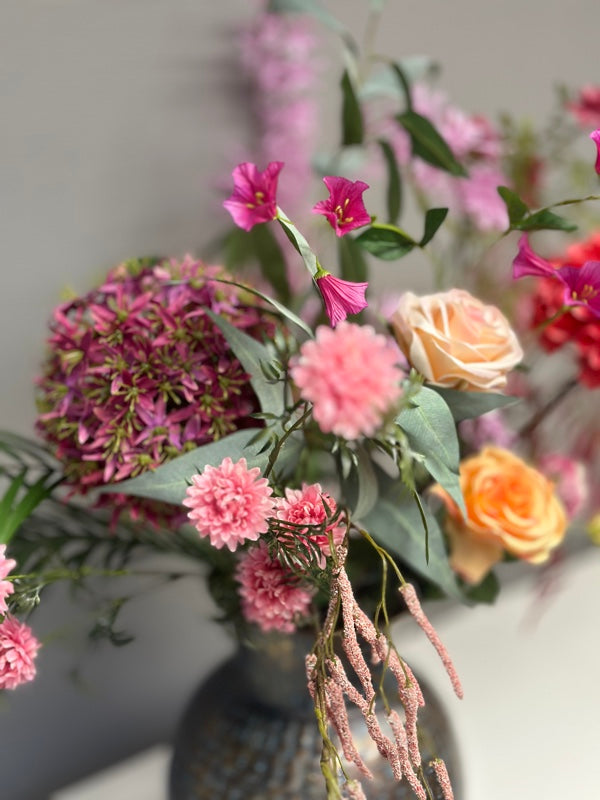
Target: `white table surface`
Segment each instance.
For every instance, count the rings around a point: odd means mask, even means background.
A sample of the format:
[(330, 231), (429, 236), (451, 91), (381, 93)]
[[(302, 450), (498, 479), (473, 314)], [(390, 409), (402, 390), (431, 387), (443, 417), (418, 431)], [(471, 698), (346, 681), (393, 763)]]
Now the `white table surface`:
[[(446, 703), (460, 742), (464, 767), (465, 796), (455, 800), (597, 800), (600, 796), (600, 760), (597, 755), (600, 738), (600, 644), (597, 617), (600, 606), (600, 551), (594, 549), (572, 562), (561, 577), (556, 592), (541, 604), (536, 599), (533, 581), (522, 581), (504, 590), (496, 606), (471, 609), (435, 610), (431, 615), (457, 666), (465, 691), (465, 699), (459, 702), (452, 694), (447, 678), (426, 638), (414, 635), (409, 618), (397, 625), (395, 639), (401, 653), (418, 670), (427, 672), (428, 679)], [(166, 779), (170, 748), (162, 745), (53, 795), (52, 800), (166, 800)]]

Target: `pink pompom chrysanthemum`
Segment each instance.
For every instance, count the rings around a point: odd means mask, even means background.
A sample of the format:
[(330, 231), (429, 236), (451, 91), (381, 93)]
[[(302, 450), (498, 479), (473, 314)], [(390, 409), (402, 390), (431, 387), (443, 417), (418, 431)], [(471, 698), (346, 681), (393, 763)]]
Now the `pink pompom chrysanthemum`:
[(7, 545), (3, 544), (0, 547), (0, 615), (7, 612), (6, 598), (15, 591), (12, 582), (3, 580), (12, 570), (16, 565), (16, 561), (5, 557), (6, 546)]
[(299, 356), (292, 365), (291, 376), (300, 390), (301, 397), (313, 404), (313, 416), (323, 432), (330, 432), (349, 439), (372, 435), (382, 423), (385, 415), (402, 394), (401, 381), (405, 375), (398, 364), (399, 358), (397, 350), (391, 341), (367, 325), (362, 326), (342, 321), (335, 329), (322, 326), (317, 329), (316, 339), (305, 342), (301, 347)]
[(241, 599), (243, 615), (247, 621), (257, 624), (264, 632), (275, 630), (291, 634), (296, 628), (296, 621), (306, 616), (310, 606), (312, 593), (300, 584), (291, 571), (283, 566), (278, 560), (271, 558), (266, 543), (260, 543), (243, 554), (236, 571), (236, 578), (240, 585), (239, 592)]
[(40, 645), (28, 626), (11, 617), (7, 617), (0, 625), (0, 689), (13, 689), (23, 683), (33, 680), (36, 673), (34, 661)]
[(207, 465), (202, 473), (193, 476), (183, 504), (189, 508), (188, 517), (202, 537), (209, 537), (211, 544), (219, 550), (225, 545), (232, 553), (243, 542), (256, 540), (268, 530), (268, 520), (273, 510), (272, 489), (265, 478), (260, 478), (260, 468), (248, 469), (245, 457), (234, 463), (230, 457), (225, 457), (218, 467)]
[[(300, 535), (308, 539), (319, 548), (325, 556), (331, 556), (330, 543), (330, 537), (335, 547), (343, 542), (346, 531), (346, 525), (340, 524), (340, 520), (335, 518), (337, 507), (335, 500), (317, 484), (303, 484), (301, 489), (292, 489), (286, 488), (284, 497), (276, 499), (275, 517), (280, 520), (291, 524), (288, 532), (280, 531), (280, 537), (287, 540), (295, 535)], [(310, 528), (320, 528), (322, 532), (312, 532)], [(300, 526), (309, 526), (304, 528)]]

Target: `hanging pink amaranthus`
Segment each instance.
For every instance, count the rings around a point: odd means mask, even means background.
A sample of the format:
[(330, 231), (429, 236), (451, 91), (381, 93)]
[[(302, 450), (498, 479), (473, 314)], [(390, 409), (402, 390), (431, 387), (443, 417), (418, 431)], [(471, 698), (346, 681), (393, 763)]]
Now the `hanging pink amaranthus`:
[(111, 271), (101, 286), (56, 308), (52, 319), (48, 353), (39, 382), (37, 428), (64, 466), (67, 482), (79, 492), (135, 476), (174, 457), (253, 423), (249, 415), (259, 408), (243, 368), (208, 315), (207, 308), (225, 317), (230, 323), (256, 338), (273, 331), (258, 310), (245, 302), (242, 290), (213, 280), (229, 277), (220, 267), (209, 266), (188, 256), (182, 261), (128, 262)]

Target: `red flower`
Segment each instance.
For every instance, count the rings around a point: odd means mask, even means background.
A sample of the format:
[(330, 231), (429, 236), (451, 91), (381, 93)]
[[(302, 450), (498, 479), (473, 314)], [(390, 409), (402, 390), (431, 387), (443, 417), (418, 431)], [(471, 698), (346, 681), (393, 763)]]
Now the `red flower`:
[(277, 213), (276, 196), (278, 175), (284, 165), (282, 161), (270, 162), (264, 171), (260, 173), (255, 164), (247, 162), (241, 163), (233, 170), (234, 190), (231, 196), (222, 204), (231, 215), (236, 225), (248, 231), (256, 224), (270, 221), (276, 218)]
[(329, 199), (318, 202), (312, 209), (313, 213), (323, 214), (328, 220), (339, 238), (350, 231), (370, 223), (371, 218), (366, 210), (362, 197), (363, 192), (370, 186), (362, 181), (351, 181), (343, 177), (327, 176), (322, 179), (330, 193)]

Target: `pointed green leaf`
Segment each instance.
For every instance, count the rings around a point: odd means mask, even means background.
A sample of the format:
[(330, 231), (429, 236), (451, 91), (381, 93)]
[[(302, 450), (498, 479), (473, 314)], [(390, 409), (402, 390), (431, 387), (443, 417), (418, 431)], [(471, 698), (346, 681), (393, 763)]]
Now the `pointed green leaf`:
[(517, 403), (520, 399), (516, 397), (494, 393), (461, 391), (432, 386), (431, 389), (438, 393), (448, 405), (454, 419), (457, 423), (463, 420), (478, 417), (492, 410), (503, 408)]
[(343, 279), (354, 282), (364, 282), (368, 280), (368, 266), (361, 248), (354, 239), (348, 236), (338, 237), (338, 255), (340, 267), (340, 274)]
[(284, 406), (283, 388), (281, 384), (269, 382), (264, 378), (261, 365), (271, 363), (273, 358), (268, 349), (262, 344), (244, 332), (236, 328), (223, 318), (206, 308), (206, 312), (220, 329), (232, 350), (250, 377), (250, 382), (257, 397), (262, 411), (279, 415), (283, 412)]
[(448, 212), (448, 208), (432, 208), (426, 212), (424, 228), (424, 234), (419, 244), (420, 247), (424, 247), (431, 241), (446, 218)]
[(364, 135), (364, 129), (361, 109), (351, 79), (346, 69), (343, 74), (341, 82), (342, 96), (342, 140), (341, 145), (344, 147), (362, 144)]
[(521, 198), (516, 193), (506, 186), (498, 186), (497, 189), (498, 193), (504, 202), (507, 210), (511, 226), (523, 219), (529, 212), (529, 208)]
[(465, 169), (457, 160), (446, 142), (429, 120), (413, 111), (409, 110), (400, 114), (395, 117), (410, 135), (413, 155), (418, 156), (428, 163), (446, 171), (455, 176), (466, 177), (467, 173)]
[(407, 111), (413, 111), (412, 94), (409, 78), (403, 67), (397, 62), (391, 62), (391, 67), (395, 76), (398, 81), (400, 88), (404, 96), (406, 108)]
[(412, 451), (423, 457), (423, 465), (434, 479), (447, 491), (461, 509), (465, 510), (459, 478), (459, 446), (455, 423), (449, 407), (438, 393), (426, 387), (422, 387), (411, 399), (410, 405), (402, 411), (396, 419), (396, 423), (406, 434)]
[(366, 250), (373, 255), (383, 260), (393, 260), (400, 259), (412, 250), (417, 244), (410, 236), (400, 229), (390, 225), (374, 224), (355, 239)]
[(393, 149), (387, 141), (379, 138), (378, 143), (382, 151), (386, 163), (388, 176), (387, 191), (387, 211), (388, 221), (391, 225), (396, 223), (400, 215), (402, 200), (401, 178), (395, 153)]
[(278, 221), (283, 229), (288, 239), (303, 259), (305, 265), (312, 277), (314, 277), (318, 268), (316, 256), (305, 238), (291, 221), (286, 218), (282, 210), (278, 208)]
[(512, 225), (512, 228), (523, 231), (546, 230), (560, 230), (570, 232), (577, 230), (578, 226), (565, 218), (558, 215), (546, 208), (544, 208), (524, 218), (518, 222)]

